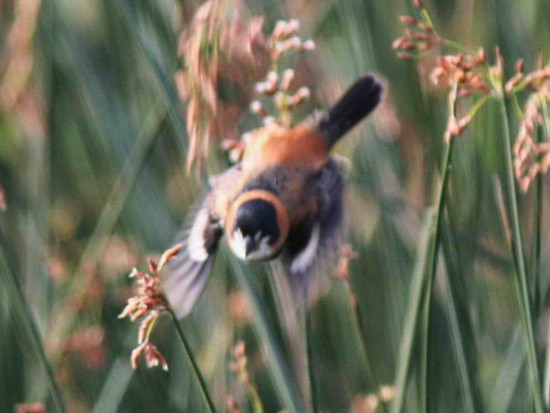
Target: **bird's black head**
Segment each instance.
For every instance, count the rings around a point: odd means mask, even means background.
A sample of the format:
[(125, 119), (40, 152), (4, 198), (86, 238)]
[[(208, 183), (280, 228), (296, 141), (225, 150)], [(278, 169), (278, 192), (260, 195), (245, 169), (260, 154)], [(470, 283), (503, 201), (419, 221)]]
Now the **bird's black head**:
[(285, 226), (285, 212), (279, 202), (274, 202), (274, 199), (252, 198), (247, 197), (241, 200), (237, 200), (235, 212), (229, 230), (230, 245), (233, 251), (239, 258), (247, 260), (262, 260), (271, 258), (278, 252), (279, 248), (286, 237), (287, 228), (280, 228)]

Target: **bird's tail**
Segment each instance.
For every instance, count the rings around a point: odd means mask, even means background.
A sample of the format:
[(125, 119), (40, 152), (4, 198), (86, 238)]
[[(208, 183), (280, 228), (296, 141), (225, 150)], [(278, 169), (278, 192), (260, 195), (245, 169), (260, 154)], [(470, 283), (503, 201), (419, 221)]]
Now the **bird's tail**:
[(345, 93), (338, 102), (322, 115), (319, 121), (318, 126), (326, 140), (333, 144), (376, 108), (380, 101), (382, 96), (383, 86), (373, 75), (365, 75), (356, 81)]

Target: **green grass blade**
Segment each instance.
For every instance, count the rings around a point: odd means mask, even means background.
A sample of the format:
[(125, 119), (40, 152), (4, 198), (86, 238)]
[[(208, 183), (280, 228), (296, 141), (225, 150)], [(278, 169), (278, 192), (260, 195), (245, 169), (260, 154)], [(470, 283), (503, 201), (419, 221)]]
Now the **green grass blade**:
[(305, 411), (304, 405), (300, 398), (297, 385), (283, 351), (280, 343), (277, 339), (272, 327), (261, 297), (254, 280), (249, 278), (250, 276), (247, 272), (242, 263), (230, 254), (223, 254), (230, 258), (238, 283), (250, 299), (254, 324), (261, 342), (265, 346), (268, 362), (278, 394), (285, 407), (292, 413), (300, 413)]
[[(368, 383), (374, 391), (381, 388), (381, 384), (374, 370), (368, 353), (363, 338), (365, 334), (363, 327), (363, 317), (358, 305), (353, 305), (348, 298), (348, 305), (350, 321), (353, 331), (352, 331), (359, 353), (359, 361), (364, 370), (364, 374)], [(352, 289), (350, 285), (346, 285), (345, 291), (348, 296), (353, 294)], [(387, 405), (385, 403), (381, 405), (382, 412), (387, 412)]]
[(177, 318), (172, 310), (170, 310), (170, 315), (176, 330), (177, 335), (185, 354), (187, 360), (190, 364), (192, 368), (192, 371), (199, 386), (201, 394), (208, 409), (208, 412), (214, 413), (217, 411), (214, 404), (207, 387), (206, 382), (201, 372), (190, 345)]
[(540, 380), (540, 373), (537, 360), (534, 326), (532, 318), (532, 306), (527, 275), (520, 222), (512, 153), (512, 139), (508, 115), (509, 111), (509, 105), (508, 98), (503, 96), (499, 101), (505, 137), (506, 178), (507, 188), (506, 199), (510, 214), (510, 221), (512, 233), (512, 251), (516, 268), (514, 280), (519, 307), (521, 322), (527, 355), (527, 364), (530, 388), (534, 403), (535, 411), (541, 413), (545, 411)]
[[(430, 230), (429, 235), (421, 246), (413, 275), (409, 304), (406, 317), (403, 338), (398, 357), (398, 367), (396, 383), (397, 394), (392, 407), (392, 413), (400, 413), (403, 405), (407, 378), (412, 360), (412, 350), (423, 297), (427, 300), (431, 300), (432, 290), (437, 266), (438, 250), (440, 239), (441, 218), (444, 208), (454, 139), (445, 146), (441, 181), (438, 188), (435, 209), (429, 216), (427, 226)], [(454, 110), (455, 101), (450, 100), (451, 110)], [(429, 317), (429, 305), (425, 314)], [(427, 392), (427, 388), (422, 389)], [(427, 397), (426, 393), (422, 397)], [(428, 319), (425, 323), (429, 323)]]
[(18, 325), (22, 330), (29, 349), (35, 355), (42, 373), (46, 379), (52, 405), (56, 412), (63, 413), (65, 409), (62, 393), (57, 383), (44, 349), (40, 335), (35, 325), (28, 307), (19, 288), (5, 256), (2, 248), (0, 248), (0, 284), (2, 289), (9, 292), (9, 295), (12, 299), (12, 304), (18, 321)]
[[(98, 260), (106, 245), (107, 237), (113, 231), (145, 160), (150, 148), (166, 118), (166, 113), (151, 112), (146, 118), (141, 132), (137, 139), (131, 152), (123, 166), (121, 171), (91, 235), (77, 267), (78, 273), (73, 276), (67, 289), (66, 298), (54, 311), (54, 317), (51, 328), (52, 336), (61, 340), (70, 328), (76, 315), (71, 309), (72, 303), (74, 299), (86, 293), (88, 284), (93, 280), (93, 272), (80, 271), (84, 264), (89, 264)], [(51, 354), (55, 357), (54, 365), (60, 356), (58, 347), (60, 342), (53, 343)]]
[(91, 413), (116, 413), (127, 389), (134, 372), (129, 363), (127, 355), (122, 357), (118, 357), (113, 363), (102, 387), (93, 409)]
[(454, 246), (455, 242), (448, 220), (444, 218), (442, 230), (442, 247), (445, 260), (445, 270), (441, 273), (447, 294), (447, 307), (450, 324), (450, 328), (454, 346), (458, 370), (460, 374), (460, 379), (462, 386), (462, 392), (466, 411), (473, 413), (481, 410), (480, 403), (475, 401), (472, 379), (473, 375), (469, 368), (467, 359), (468, 355), (464, 341), (465, 339), (460, 321), (458, 317), (457, 301), (456, 292), (452, 285), (450, 278), (460, 276), (457, 265), (459, 263), (452, 257), (456, 257)]
[(422, 234), (420, 240), (416, 263), (412, 278), (408, 305), (404, 322), (401, 345), (399, 351), (397, 363), (397, 370), (395, 383), (396, 393), (391, 408), (391, 413), (400, 413), (402, 410), (407, 388), (407, 381), (412, 363), (414, 341), (420, 316), (422, 299), (428, 286), (429, 269), (435, 249), (435, 237), (437, 225), (437, 213), (429, 211), (424, 224)]
[(296, 302), (290, 281), (287, 276), (281, 263), (275, 262), (270, 265), (269, 281), (275, 300), (275, 305), (277, 312), (277, 320), (278, 324), (281, 328), (286, 350), (289, 355), (295, 378), (307, 411), (311, 410), (308, 401), (311, 400), (311, 383), (309, 383), (309, 374), (306, 329), (306, 310), (303, 305)]
[(524, 378), (523, 374), (525, 358), (525, 353), (523, 350), (523, 339), (520, 326), (518, 326), (512, 335), (496, 381), (492, 388), (491, 396), (487, 411), (490, 413), (496, 413), (509, 412), (514, 398), (514, 392), (521, 378)]
[(305, 337), (307, 353), (307, 368), (309, 380), (309, 385), (311, 404), (311, 409), (313, 413), (318, 413), (319, 411), (318, 397), (315, 376), (315, 360), (313, 356), (312, 342), (314, 334), (314, 329), (312, 323), (312, 311), (308, 311), (306, 308), (305, 323)]
[[(164, 102), (166, 102), (166, 109), (170, 123), (179, 137), (187, 136), (187, 131), (184, 125), (181, 110), (181, 102), (173, 84), (172, 77), (173, 73), (166, 73), (163, 69), (153, 53), (147, 45), (137, 27), (137, 22), (132, 20), (132, 14), (131, 7), (126, 0), (117, 0), (112, 3), (120, 12), (120, 16), (126, 27), (132, 35), (132, 39), (136, 44), (139, 51), (144, 57), (149, 64), (153, 75), (153, 81), (157, 89), (158, 94), (162, 97)], [(182, 150), (182, 161), (184, 161), (183, 152)]]

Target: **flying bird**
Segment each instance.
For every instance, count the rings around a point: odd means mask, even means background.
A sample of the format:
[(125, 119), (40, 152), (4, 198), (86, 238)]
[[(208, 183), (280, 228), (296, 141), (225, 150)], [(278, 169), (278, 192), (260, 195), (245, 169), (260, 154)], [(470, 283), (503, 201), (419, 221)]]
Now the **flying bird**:
[(182, 241), (184, 248), (170, 264), (171, 271), (163, 281), (163, 287), (177, 316), (184, 317), (192, 310), (206, 286), (218, 246), (224, 235), (231, 250), (239, 259), (246, 261), (267, 261), (279, 259), (291, 280), (306, 281), (320, 275), (337, 262), (340, 249), (345, 240), (344, 178), (338, 162), (330, 156), (331, 149), (340, 138), (376, 108), (381, 99), (383, 87), (373, 75), (366, 75), (355, 82), (333, 107), (290, 128), (274, 124), (253, 131), (244, 151), (241, 162), (209, 180), (212, 188), (196, 209)]

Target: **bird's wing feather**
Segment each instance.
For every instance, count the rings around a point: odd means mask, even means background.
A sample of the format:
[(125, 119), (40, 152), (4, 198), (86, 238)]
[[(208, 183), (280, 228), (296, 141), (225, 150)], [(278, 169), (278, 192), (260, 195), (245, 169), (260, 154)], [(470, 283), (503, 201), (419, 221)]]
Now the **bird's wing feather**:
[(336, 161), (332, 160), (315, 176), (318, 189), (319, 209), (317, 217), (311, 224), (307, 233), (307, 240), (302, 248), (292, 254), (287, 255), (284, 259), (288, 273), (294, 285), (293, 289), (302, 297), (306, 297), (310, 302), (324, 293), (328, 286), (330, 275), (338, 263), (340, 251), (345, 239), (345, 231), (344, 196), (345, 180)]
[(210, 273), (219, 241), (223, 234), (222, 223), (215, 210), (216, 190), (222, 186), (226, 188), (237, 183), (242, 173), (239, 164), (212, 178), (211, 181), (212, 189), (196, 207), (187, 227), (177, 238), (177, 242), (182, 242), (184, 246), (183, 250), (169, 263), (167, 273), (163, 280), (163, 288), (174, 311), (178, 318), (185, 317), (194, 307), (206, 286)]

